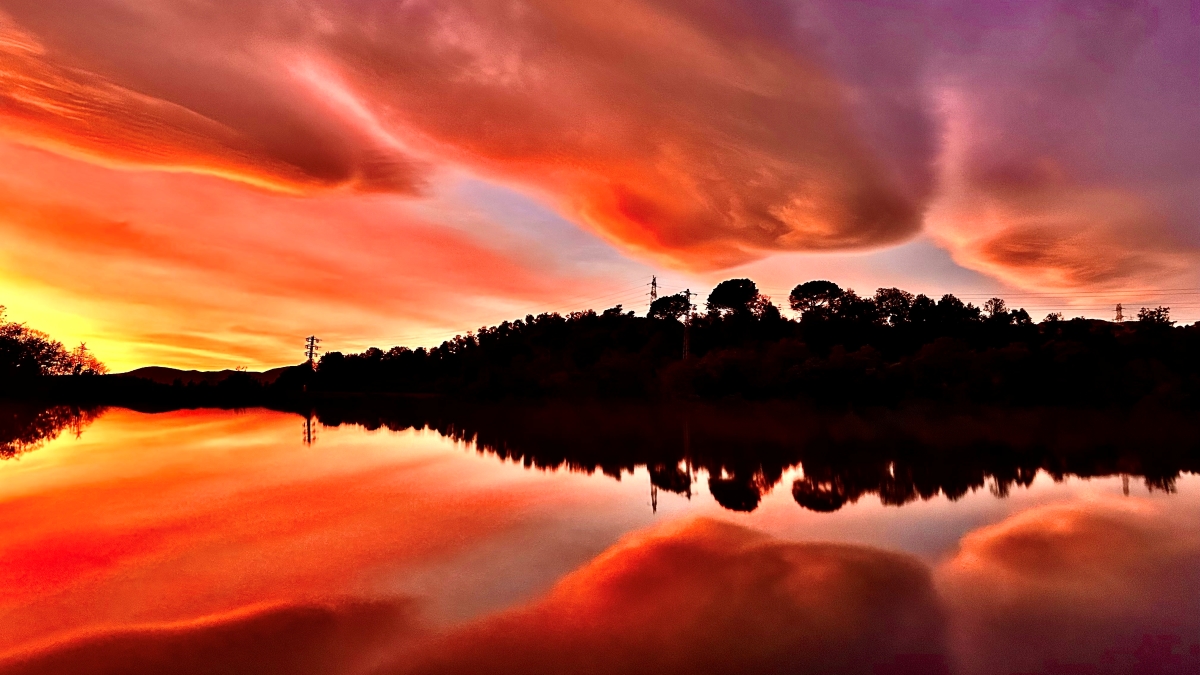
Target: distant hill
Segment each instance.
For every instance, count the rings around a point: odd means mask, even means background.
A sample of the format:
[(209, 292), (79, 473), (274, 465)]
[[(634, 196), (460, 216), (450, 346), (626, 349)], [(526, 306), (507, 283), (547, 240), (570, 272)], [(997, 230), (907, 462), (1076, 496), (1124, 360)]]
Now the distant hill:
[[(170, 385), (179, 380), (183, 384), (197, 384), (206, 383), (214, 385), (234, 375), (239, 374), (239, 371), (231, 370), (212, 371), (184, 370), (166, 367), (149, 366), (118, 374), (118, 376), (136, 378), (163, 384)], [(242, 373), (251, 377), (262, 384), (273, 384), (289, 367), (280, 367), (261, 372), (253, 371)]]

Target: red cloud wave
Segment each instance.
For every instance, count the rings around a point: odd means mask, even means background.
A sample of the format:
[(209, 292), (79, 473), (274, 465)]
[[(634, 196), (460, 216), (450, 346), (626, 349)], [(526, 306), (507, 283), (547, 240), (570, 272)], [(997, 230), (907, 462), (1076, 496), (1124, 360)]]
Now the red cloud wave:
[[(51, 57), (100, 65), (84, 84), (60, 76), (39, 78), (45, 101), (30, 132), (102, 155), (149, 163), (155, 150), (167, 165), (186, 167), (210, 145), (247, 158), (263, 181), (348, 183), (365, 189), (410, 188), (416, 183), (408, 145), (443, 161), (461, 162), (546, 194), (566, 212), (622, 246), (692, 267), (726, 266), (764, 255), (764, 251), (844, 249), (895, 243), (917, 232), (923, 185), (869, 145), (852, 113), (852, 92), (814, 59), (762, 30), (788, 16), (776, 6), (767, 18), (717, 3), (628, 2), (610, 6), (538, 1), (512, 4), (487, 0), (454, 4), (287, 4), (256, 0), (231, 13), (224, 7), (165, 10), (118, 18), (111, 9), (78, 2), (71, 9), (95, 20), (96, 28), (120, 23), (118, 34), (156, 55), (156, 64), (130, 60), (114, 36), (61, 21), (65, 10), (16, 1), (9, 9), (23, 24), (33, 26)], [(98, 139), (75, 131), (70, 116), (45, 113), (61, 100), (88, 100), (88, 114), (106, 127)], [(196, 43), (190, 50), (167, 40), (185, 35)], [(180, 123), (153, 107), (193, 116)], [(226, 49), (228, 58), (215, 61), (203, 54)]]
[(294, 151), (273, 153), (266, 140), (213, 120), (175, 102), (142, 94), (89, 71), (62, 65), (32, 36), (0, 13), (0, 133), (27, 143), (116, 166), (134, 166), (212, 174), (278, 190), (298, 191), (345, 182), (363, 190), (415, 191), (420, 180), (412, 163), (400, 155), (362, 148), (342, 160), (345, 165), (340, 171), (332, 166), (317, 168)]
[(466, 626), (404, 656), (387, 672), (404, 673), (475, 673), (502, 670), (508, 673), (734, 673), (757, 672), (822, 673), (870, 673), (894, 663), (897, 655), (940, 652), (942, 620), (927, 570), (917, 561), (898, 554), (844, 545), (783, 543), (733, 525), (699, 519), (632, 535), (560, 582), (548, 596), (531, 605)]
[[(1056, 663), (1083, 673), (1105, 662), (1116, 672), (1172, 672), (1160, 669), (1192, 652), (1193, 665), (1200, 664), (1200, 616), (1200, 543), (1189, 521), (1159, 513), (1155, 505), (1139, 502), (1059, 505), (1033, 509), (967, 535), (958, 553), (941, 569), (941, 584), (955, 618), (952, 638), (959, 671), (966, 675), (1039, 671)], [(1143, 643), (1144, 636), (1173, 636), (1172, 640)]]

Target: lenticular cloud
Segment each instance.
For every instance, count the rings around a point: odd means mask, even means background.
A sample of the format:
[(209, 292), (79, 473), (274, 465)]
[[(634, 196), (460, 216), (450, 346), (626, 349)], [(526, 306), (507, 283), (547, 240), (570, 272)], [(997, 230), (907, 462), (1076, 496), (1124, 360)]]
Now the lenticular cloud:
[(0, 130), (22, 141), (107, 162), (213, 173), (267, 188), (305, 193), (332, 190), (420, 195), (431, 175), (451, 165), (525, 191), (634, 255), (695, 269), (723, 268), (779, 251), (849, 250), (894, 245), (926, 231), (964, 265), (1023, 286), (1058, 287), (1117, 285), (1184, 274), (1195, 260), (1200, 168), (1200, 12), (1184, 0), (1060, 0), (1056, 2), (791, 2), (486, 0), (405, 2), (252, 0), (236, 3), (3, 0)]

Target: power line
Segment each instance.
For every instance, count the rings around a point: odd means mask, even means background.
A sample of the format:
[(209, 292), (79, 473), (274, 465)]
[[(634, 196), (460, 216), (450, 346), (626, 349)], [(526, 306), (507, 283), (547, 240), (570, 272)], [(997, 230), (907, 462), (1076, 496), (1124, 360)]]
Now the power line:
[[(636, 285), (619, 289), (597, 296), (578, 296), (560, 301), (559, 305), (548, 307), (544, 305), (509, 310), (514, 314), (529, 313), (536, 310), (540, 314), (548, 314), (575, 308), (579, 306), (603, 302), (615, 302), (618, 306), (644, 298), (644, 288), (656, 281), (653, 277), (651, 282)], [(379, 342), (388, 342), (401, 343), (431, 337), (444, 336), (448, 335), (450, 331), (434, 329), (427, 332), (385, 336), (375, 339)], [(457, 336), (473, 331), (477, 327), (473, 327), (465, 330), (456, 331)]]

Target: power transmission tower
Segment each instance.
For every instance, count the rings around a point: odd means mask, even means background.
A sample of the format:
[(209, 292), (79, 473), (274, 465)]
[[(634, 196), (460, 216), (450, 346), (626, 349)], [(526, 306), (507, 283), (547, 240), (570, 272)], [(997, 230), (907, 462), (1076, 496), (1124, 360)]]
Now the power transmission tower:
[(1124, 321), (1123, 307), (1121, 303), (1117, 303), (1115, 310), (1115, 321), (1119, 323)]
[(304, 425), (304, 429), (303, 440), (305, 446), (312, 446), (316, 439), (316, 430), (313, 424), (313, 418), (310, 412), (306, 417)]
[(658, 288), (656, 275), (652, 276), (652, 280), (650, 284), (651, 289), (650, 292), (650, 296), (651, 304), (658, 299)]
[(689, 357), (690, 349), (690, 328), (692, 321), (693, 314), (691, 300), (693, 294), (690, 289), (686, 289), (683, 294), (687, 302), (687, 310), (684, 325), (683, 360), (685, 360)]
[(685, 460), (685, 468), (688, 479), (688, 485), (686, 491), (686, 495), (689, 502), (692, 496), (692, 485), (696, 479), (696, 475), (694, 466), (692, 462), (690, 436), (690, 417), (685, 416), (683, 430), (683, 452)]
[(320, 350), (319, 347), (320, 339), (315, 336), (309, 336), (306, 340), (306, 351), (307, 361), (310, 366), (314, 366), (314, 360), (317, 354)]

